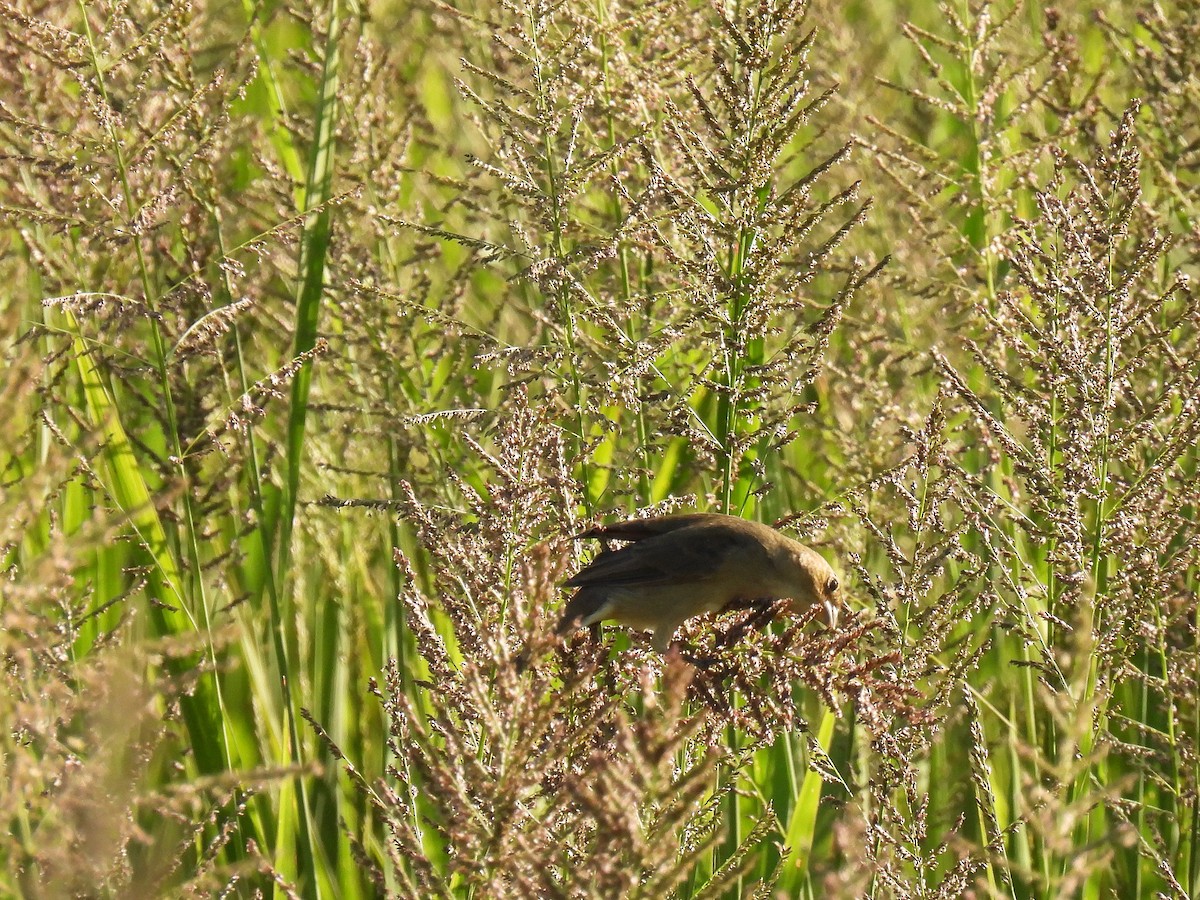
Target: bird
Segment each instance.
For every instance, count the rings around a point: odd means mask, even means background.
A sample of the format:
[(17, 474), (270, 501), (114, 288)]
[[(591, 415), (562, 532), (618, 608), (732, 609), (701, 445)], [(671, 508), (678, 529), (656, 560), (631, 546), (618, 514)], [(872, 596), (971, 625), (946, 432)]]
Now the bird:
[[(608, 619), (652, 634), (650, 645), (661, 654), (669, 651), (677, 628), (689, 618), (723, 609), (740, 601), (790, 599), (793, 612), (817, 606), (828, 626), (835, 627), (841, 603), (838, 580), (830, 564), (818, 553), (769, 526), (730, 515), (711, 513), (689, 513), (642, 518), (589, 529), (574, 537), (600, 540), (604, 550), (562, 585), (576, 590), (566, 606), (556, 632), (561, 636)], [(628, 542), (616, 550), (608, 548), (609, 540)]]

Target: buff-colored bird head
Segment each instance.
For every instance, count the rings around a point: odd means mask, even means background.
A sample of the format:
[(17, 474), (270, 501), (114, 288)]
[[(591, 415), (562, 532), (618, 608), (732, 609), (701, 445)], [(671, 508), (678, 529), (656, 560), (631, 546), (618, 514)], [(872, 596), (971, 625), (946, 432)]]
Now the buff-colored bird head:
[(774, 561), (780, 579), (771, 595), (789, 599), (793, 610), (799, 612), (814, 606), (819, 608), (821, 618), (831, 627), (836, 627), (842, 603), (839, 580), (826, 560), (810, 548), (780, 534), (781, 540), (775, 548)]

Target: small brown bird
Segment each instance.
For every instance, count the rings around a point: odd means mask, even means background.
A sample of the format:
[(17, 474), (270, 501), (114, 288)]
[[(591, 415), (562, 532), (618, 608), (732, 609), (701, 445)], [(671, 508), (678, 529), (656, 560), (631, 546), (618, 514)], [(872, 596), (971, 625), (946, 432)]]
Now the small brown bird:
[(788, 598), (798, 611), (820, 603), (825, 621), (834, 627), (840, 605), (838, 580), (828, 563), (816, 552), (768, 526), (728, 515), (696, 513), (635, 520), (588, 530), (578, 537), (630, 542), (617, 550), (606, 549), (564, 584), (578, 589), (568, 603), (557, 630), (560, 635), (607, 619), (654, 633), (650, 644), (661, 653), (667, 651), (678, 626), (691, 617), (720, 610), (736, 601)]

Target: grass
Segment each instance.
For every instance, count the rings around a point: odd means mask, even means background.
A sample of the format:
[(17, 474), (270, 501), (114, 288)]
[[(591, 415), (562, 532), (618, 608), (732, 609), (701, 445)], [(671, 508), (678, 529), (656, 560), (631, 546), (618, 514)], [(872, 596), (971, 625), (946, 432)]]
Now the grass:
[[(110, 4), (0, 1), (0, 258), (5, 365), (0, 370), (0, 535), (6, 845), (0, 853), (0, 893), (13, 896), (598, 897), (1193, 897), (1200, 893), (1200, 615), (1197, 599), (1200, 410), (1195, 47), (1200, 21), (1190, 4), (954, 2), (942, 6), (832, 3), (410, 2), (287, 7), (226, 2)], [(734, 611), (683, 629), (705, 670), (668, 662), (616, 627), (592, 642), (554, 637), (562, 583), (589, 551), (570, 537), (598, 520), (693, 507), (775, 522), (834, 562), (851, 600), (839, 630)]]

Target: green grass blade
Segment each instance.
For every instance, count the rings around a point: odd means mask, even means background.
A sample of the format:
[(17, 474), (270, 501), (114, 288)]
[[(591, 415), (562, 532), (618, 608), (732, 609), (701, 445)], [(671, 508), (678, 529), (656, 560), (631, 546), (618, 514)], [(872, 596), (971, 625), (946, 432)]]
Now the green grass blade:
[[(784, 896), (796, 896), (808, 877), (808, 867), (814, 841), (819, 804), (823, 780), (818, 772), (810, 768), (805, 775), (797, 798), (788, 821), (785, 839), (786, 850), (783, 861), (779, 887)], [(830, 750), (835, 730), (836, 716), (831, 710), (824, 710), (818, 730), (817, 741), (826, 753)]]
[[(101, 454), (106, 493), (127, 518), (150, 560), (146, 589), (150, 598), (149, 617), (155, 638), (200, 633), (197, 624), (184, 599), (180, 574), (159, 515), (112, 396), (90, 354), (72, 313), (64, 309), (60, 313), (72, 338), (75, 366), (82, 384), (88, 417), (103, 440)], [(218, 703), (211, 675), (197, 680), (194, 692), (182, 698), (182, 709), (199, 771), (205, 774), (219, 773), (227, 769), (227, 757)], [(188, 667), (183, 660), (172, 657), (166, 666), (173, 675), (185, 675)]]

